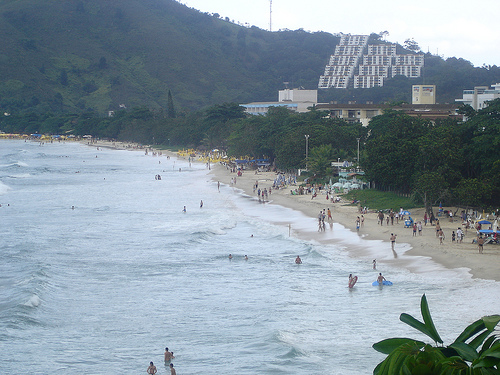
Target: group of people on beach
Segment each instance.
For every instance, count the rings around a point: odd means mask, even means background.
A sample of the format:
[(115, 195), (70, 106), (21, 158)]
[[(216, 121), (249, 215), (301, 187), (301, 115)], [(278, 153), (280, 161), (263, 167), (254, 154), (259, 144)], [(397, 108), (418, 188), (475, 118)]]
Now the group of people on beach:
[[(174, 360), (174, 353), (169, 351), (167, 346), (165, 349), (164, 357), (165, 365), (169, 364), (170, 372), (171, 375), (176, 375), (176, 371), (173, 363), (170, 363), (173, 358)], [(152, 375), (156, 374), (157, 373), (157, 369), (153, 362), (151, 361), (149, 366), (147, 369), (147, 374)]]
[(331, 230), (333, 225), (332, 218), (332, 214), (330, 208), (325, 209), (321, 210), (323, 211), (319, 211), (318, 218), (318, 232), (325, 231), (326, 228), (325, 223), (325, 218), (330, 224), (330, 228)]

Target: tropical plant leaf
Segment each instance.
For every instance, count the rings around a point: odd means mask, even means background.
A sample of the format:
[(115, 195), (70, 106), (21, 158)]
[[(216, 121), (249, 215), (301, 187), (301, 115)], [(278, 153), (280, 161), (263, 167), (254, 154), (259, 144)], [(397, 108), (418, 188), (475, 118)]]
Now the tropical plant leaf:
[(498, 323), (500, 322), (500, 315), (489, 315), (491, 316), (486, 316), (482, 318), (483, 321), (485, 325), (488, 330), (493, 331)]
[[(445, 347), (437, 345), (443, 342), (435, 327), (428, 306), (425, 294), (421, 298), (421, 310), (424, 323), (405, 313), (400, 315), (400, 320), (429, 337), (436, 342), (436, 346), (429, 345), (419, 341), (406, 338), (394, 338), (383, 340), (373, 345), (375, 350), (388, 355), (374, 370), (374, 375), (500, 375), (500, 338), (494, 334), (494, 330), (500, 322), (500, 315), (487, 316), (469, 325), (457, 338), (451, 345)], [(478, 348), (482, 345), (481, 350), (478, 354)]]
[(481, 349), (481, 351), (484, 351), (488, 349), (497, 342), (497, 340), (496, 336), (490, 336), (484, 343)]
[[(479, 369), (483, 370), (483, 373), (490, 368), (496, 366), (500, 363), (500, 359), (496, 358), (486, 357), (474, 362), (471, 367), (474, 369)], [(496, 374), (500, 374), (500, 370), (494, 373)]]
[(481, 344), (483, 344), (484, 340), (493, 333), (487, 329), (486, 331), (482, 333), (473, 339), (469, 344), (472, 347), (476, 350), (478, 349)]
[(443, 342), (435, 327), (434, 323), (431, 316), (427, 301), (425, 294), (424, 294), (421, 299), (421, 313), (425, 324), (431, 334), (431, 338), (432, 338), (437, 342), (441, 343), (442, 344)]
[(500, 358), (500, 342), (497, 342), (488, 349), (481, 353), (482, 358), (487, 356), (490, 357)]
[(498, 344), (500, 344), (500, 339), (499, 339), (495, 336), (490, 336), (484, 343), (480, 353), (481, 354), (485, 351), (494, 346)]
[(414, 328), (423, 333), (435, 341), (436, 341), (434, 338), (426, 325), (410, 315), (403, 312), (400, 316), (400, 320)]
[(411, 339), (407, 338), (392, 338), (383, 340), (372, 345), (373, 348), (379, 352), (385, 354), (390, 354), (394, 350), (404, 344), (410, 343), (414, 343), (421, 348), (425, 345), (425, 343)]
[(454, 343), (449, 346), (454, 349), (455, 349), (460, 356), (461, 357), (465, 360), (471, 362), (472, 362), (478, 358), (479, 356), (475, 349), (469, 345), (468, 344), (459, 342), (460, 343)]
[(460, 335), (456, 338), (455, 343), (460, 342), (464, 342), (466, 341), (475, 335), (482, 330), (486, 328), (484, 324), (483, 319), (479, 319), (468, 326), (465, 329)]

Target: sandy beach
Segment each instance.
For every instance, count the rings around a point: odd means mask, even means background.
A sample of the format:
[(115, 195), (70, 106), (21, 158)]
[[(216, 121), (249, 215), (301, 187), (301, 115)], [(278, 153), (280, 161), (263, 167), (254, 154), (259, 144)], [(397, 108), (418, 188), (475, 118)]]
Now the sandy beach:
[[(479, 253), (477, 244), (471, 241), (476, 238), (476, 232), (473, 228), (468, 230), (462, 243), (452, 241), (452, 231), (456, 231), (459, 227), (463, 228), (460, 217), (454, 217), (452, 222), (448, 217), (440, 218), (440, 225), (445, 235), (442, 245), (436, 234), (435, 226), (423, 225), (424, 208), (411, 209), (412, 218), (417, 222), (421, 220), (423, 228), (421, 234), (414, 236), (412, 228), (405, 228), (402, 221), (387, 225), (385, 221), (382, 226), (378, 224), (377, 213), (373, 211), (364, 214), (364, 221), (358, 233), (363, 239), (383, 241), (387, 246), (387, 251), (391, 253), (390, 237), (392, 233), (397, 234), (396, 251), (389, 261), (387, 258), (381, 262), (397, 262), (399, 266), (404, 267), (413, 272), (419, 272), (418, 263), (412, 261), (411, 256), (429, 258), (433, 261), (449, 269), (466, 269), (473, 278), (479, 278), (500, 281), (500, 246), (495, 244), (485, 244), (483, 254)], [(356, 219), (360, 214), (357, 207), (343, 200), (338, 203), (332, 203), (326, 200), (326, 195), (319, 194), (316, 198), (311, 199), (311, 195), (292, 195), (289, 190), (294, 190), (297, 186), (289, 186), (282, 189), (273, 189), (269, 198), (270, 204), (275, 204), (297, 210), (312, 218), (317, 218), (319, 211), (330, 208), (332, 214), (333, 222), (338, 223), (356, 233)], [(214, 181), (233, 186), (244, 191), (248, 196), (256, 196), (253, 187), (257, 180), (262, 189), (271, 187), (276, 176), (276, 172), (264, 172), (246, 171), (239, 177), (220, 164), (213, 164), (210, 173)], [(144, 150), (145, 146), (118, 142), (94, 141), (89, 146), (133, 150)], [(306, 234), (299, 231), (294, 231), (294, 235), (301, 238), (314, 240), (319, 242), (326, 241), (320, 232), (315, 233), (314, 228)], [(398, 257), (396, 253), (401, 244), (409, 244), (411, 249), (405, 253), (411, 257)], [(358, 250), (353, 250), (351, 256), (356, 257), (369, 257), (369, 254)], [(164, 155), (177, 156), (177, 154), (167, 151), (162, 151)], [(231, 179), (236, 179), (236, 184), (231, 183)], [(455, 208), (442, 207), (446, 209), (451, 209), (455, 212)]]
[[(462, 243), (452, 242), (451, 237), (452, 231), (456, 232), (457, 228), (462, 227), (460, 218), (455, 216), (452, 223), (449, 218), (440, 218), (440, 224), (446, 237), (441, 245), (436, 233), (435, 226), (423, 225), (424, 209), (411, 209), (412, 217), (415, 221), (421, 221), (423, 226), (422, 234), (414, 236), (412, 228), (404, 228), (403, 222), (386, 225), (386, 221), (382, 226), (378, 224), (377, 213), (370, 211), (364, 215), (364, 222), (359, 231), (359, 235), (368, 240), (380, 240), (387, 244), (387, 252), (391, 252), (390, 237), (392, 233), (397, 234), (397, 245), (404, 243), (410, 244), (411, 248), (406, 255), (429, 257), (435, 262), (449, 269), (463, 268), (468, 269), (472, 277), (500, 281), (500, 246), (493, 244), (485, 244), (483, 254), (479, 253), (477, 244), (471, 242), (476, 236), (476, 232), (473, 228), (468, 230)], [(283, 189), (273, 190), (269, 198), (270, 204), (276, 204), (300, 211), (312, 218), (317, 218), (319, 211), (330, 208), (334, 222), (338, 223), (356, 233), (356, 218), (362, 215), (358, 213), (358, 208), (344, 201), (336, 204), (326, 200), (326, 195), (319, 194), (316, 198), (311, 199), (311, 195), (293, 195), (289, 192), (297, 186), (290, 186)], [(236, 182), (233, 186), (243, 190), (247, 195), (254, 196), (253, 186), (257, 180), (260, 187), (270, 189), (277, 174), (273, 172), (265, 172), (245, 171), (242, 176), (238, 177), (221, 165), (214, 165), (211, 173), (214, 180), (230, 185), (232, 179), (236, 178)], [(419, 271), (409, 257), (399, 257), (395, 255), (391, 262), (399, 262), (401, 266), (409, 269), (413, 272)], [(312, 240), (322, 242), (321, 233), (314, 234), (314, 230), (308, 233)], [(368, 254), (357, 253), (350, 256), (368, 256)], [(301, 238), (303, 233), (294, 233)]]

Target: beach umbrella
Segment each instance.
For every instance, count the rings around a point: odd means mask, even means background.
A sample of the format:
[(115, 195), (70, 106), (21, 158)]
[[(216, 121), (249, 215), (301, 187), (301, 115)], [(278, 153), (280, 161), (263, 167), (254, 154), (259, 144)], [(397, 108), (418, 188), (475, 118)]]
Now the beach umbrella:
[(403, 211), (403, 215), (411, 215), (411, 213), (410, 212), (406, 210), (407, 211)]
[(489, 221), (485, 220), (480, 220), (482, 221), (477, 222), (482, 225), (487, 224), (485, 225), (489, 224), (493, 224)]

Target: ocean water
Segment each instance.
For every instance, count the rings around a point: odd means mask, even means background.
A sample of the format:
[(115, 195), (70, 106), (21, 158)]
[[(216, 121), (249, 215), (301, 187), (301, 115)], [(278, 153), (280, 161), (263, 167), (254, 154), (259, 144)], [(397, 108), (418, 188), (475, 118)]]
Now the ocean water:
[[(303, 239), (316, 231), (316, 220), (293, 210), (271, 204), (262, 204), (231, 186), (221, 185), (220, 192), (203, 164), (146, 155), (142, 152), (99, 149), (76, 143), (43, 143), (1, 140), (0, 145), (0, 349), (2, 354), (0, 373), (46, 374), (57, 373), (90, 374), (143, 374), (152, 360), (162, 374), (170, 373), (163, 361), (163, 350), (167, 345), (176, 357), (173, 362), (179, 374), (370, 374), (384, 356), (372, 350), (371, 344), (391, 336), (427, 339), (398, 320), (403, 311), (420, 318), (419, 301), (425, 292), (436, 325), (445, 343), (450, 343), (466, 325), (484, 315), (500, 313), (500, 283), (470, 278), (466, 270), (445, 270), (426, 258), (412, 257), (412, 273), (387, 251), (387, 243), (366, 240), (336, 223), (325, 232), (323, 243)], [(380, 271), (395, 285), (381, 288), (370, 286)], [(352, 272), (360, 278), (354, 289), (347, 289), (347, 276)], [(396, 244), (401, 258), (408, 261), (406, 244)], [(354, 258), (352, 252), (362, 248), (365, 255)], [(372, 258), (378, 258), (378, 270), (372, 270)], [(304, 264), (293, 264), (299, 254)]]

